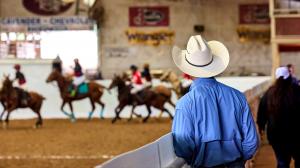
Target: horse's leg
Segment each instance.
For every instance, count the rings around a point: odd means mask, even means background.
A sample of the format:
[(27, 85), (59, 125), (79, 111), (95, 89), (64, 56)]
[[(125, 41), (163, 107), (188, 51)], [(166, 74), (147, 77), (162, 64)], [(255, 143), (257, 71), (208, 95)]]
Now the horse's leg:
[(105, 105), (102, 101), (101, 103), (101, 100), (97, 100), (96, 102), (101, 106), (100, 117), (102, 119), (104, 119), (104, 111)]
[(170, 112), (170, 111), (165, 108), (163, 108), (163, 111), (167, 112), (170, 118), (173, 120), (173, 116)]
[(75, 122), (76, 120), (73, 110), (72, 102), (70, 101), (69, 100), (68, 104), (70, 108), (71, 112), (70, 119), (71, 117), (71, 122)]
[(1, 101), (1, 102), (3, 109), (3, 110), (0, 116), (0, 123), (2, 120), (2, 118), (6, 110), (6, 106), (5, 106), (4, 102)]
[(146, 105), (146, 106), (148, 113), (147, 117), (143, 119), (144, 124), (145, 123), (145, 121), (146, 123), (149, 118), (152, 112), (151, 111), (151, 107), (148, 105)]
[(0, 122), (2, 122), (2, 119), (5, 113), (6, 109), (4, 108), (0, 116)]
[(91, 98), (90, 97), (90, 101), (92, 108), (92, 109), (88, 116), (88, 120), (91, 120), (93, 114), (95, 110), (95, 104), (93, 99)]
[(3, 123), (3, 127), (6, 128), (7, 128), (9, 121), (9, 117), (11, 112), (16, 109), (16, 105), (13, 106), (12, 106), (7, 110), (7, 114), (5, 122)]
[(71, 115), (64, 111), (64, 107), (66, 103), (66, 101), (63, 101), (61, 105), (61, 109), (62, 113), (69, 117), (70, 119)]
[(42, 126), (43, 123), (42, 118), (40, 112), (42, 104), (42, 101), (44, 100), (42, 100), (38, 103), (39, 104), (31, 108), (38, 116), (38, 119), (35, 125), (35, 128), (40, 128), (38, 127)]
[(115, 113), (116, 115), (114, 119), (113, 117), (112, 123), (116, 122), (117, 119), (121, 119), (119, 116), (120, 113), (126, 105), (121, 105), (119, 104), (115, 109)]
[(128, 120), (129, 121), (133, 120), (132, 119), (133, 113), (134, 115), (134, 110), (136, 106), (137, 105), (132, 105), (132, 108), (130, 116)]
[(170, 97), (167, 101), (174, 109), (176, 106), (171, 100), (171, 98)]

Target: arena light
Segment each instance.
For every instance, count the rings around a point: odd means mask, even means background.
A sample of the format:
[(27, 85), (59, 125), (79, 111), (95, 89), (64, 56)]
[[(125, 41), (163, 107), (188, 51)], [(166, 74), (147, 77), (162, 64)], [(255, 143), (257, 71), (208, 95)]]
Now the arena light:
[(8, 38), (7, 33), (1, 33), (1, 37), (0, 35), (1, 39), (1, 41), (8, 41)]
[(86, 5), (90, 7), (93, 6), (96, 1), (97, 0), (83, 0), (83, 3)]
[(14, 32), (10, 32), (8, 37), (10, 41), (16, 41), (17, 37), (17, 34)]
[(62, 0), (63, 3), (72, 3), (76, 0)]
[(17, 40), (20, 41), (24, 41), (25, 39), (25, 34), (23, 33), (18, 33), (17, 36)]
[(33, 39), (33, 35), (32, 34), (28, 34), (26, 38), (27, 41), (32, 41)]

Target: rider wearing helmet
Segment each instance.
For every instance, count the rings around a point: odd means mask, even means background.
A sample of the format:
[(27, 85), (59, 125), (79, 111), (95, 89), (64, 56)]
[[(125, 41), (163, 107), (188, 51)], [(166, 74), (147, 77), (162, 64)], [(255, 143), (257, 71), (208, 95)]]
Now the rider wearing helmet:
[(13, 80), (17, 80), (18, 84), (18, 87), (22, 89), (17, 90), (19, 91), (20, 99), (21, 97), (21, 102), (23, 105), (27, 105), (28, 103), (29, 95), (27, 91), (26, 93), (26, 86), (25, 88), (26, 82), (25, 76), (21, 71), (21, 66), (20, 64), (15, 64), (14, 67), (15, 71), (16, 69), (15, 79)]
[(143, 102), (143, 101), (137, 93), (140, 91), (142, 91), (144, 88), (142, 80), (141, 74), (138, 70), (137, 66), (133, 65), (132, 66), (131, 64), (130, 69), (132, 73), (132, 78), (131, 82), (133, 87), (131, 90), (131, 94), (133, 94), (137, 100), (137, 101), (142, 102)]
[(24, 75), (21, 71), (21, 65), (19, 64), (15, 64), (14, 67), (15, 71), (16, 69), (15, 80), (19, 81), (18, 82), (18, 84), (20, 88), (24, 88), (26, 83), (26, 80)]
[(71, 95), (72, 97), (75, 96), (79, 85), (82, 85), (80, 84), (84, 83), (85, 79), (85, 77), (82, 71), (82, 68), (80, 64), (78, 59), (76, 59), (78, 58), (74, 59), (75, 66), (73, 70), (74, 70), (74, 76), (73, 83), (74, 87), (72, 91), (71, 90)]

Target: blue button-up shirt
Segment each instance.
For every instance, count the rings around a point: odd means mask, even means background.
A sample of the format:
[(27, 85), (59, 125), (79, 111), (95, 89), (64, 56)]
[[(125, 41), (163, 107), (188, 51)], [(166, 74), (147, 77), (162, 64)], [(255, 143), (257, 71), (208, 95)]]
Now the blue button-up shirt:
[(183, 158), (193, 167), (197, 167), (202, 166), (209, 167), (231, 162), (240, 159), (247, 160), (251, 158), (257, 150), (259, 142), (254, 121), (247, 101), (244, 95), (237, 90), (218, 82), (213, 78), (199, 78), (194, 81), (189, 92), (177, 102), (175, 116), (173, 122), (172, 130), (174, 147), (176, 155)]

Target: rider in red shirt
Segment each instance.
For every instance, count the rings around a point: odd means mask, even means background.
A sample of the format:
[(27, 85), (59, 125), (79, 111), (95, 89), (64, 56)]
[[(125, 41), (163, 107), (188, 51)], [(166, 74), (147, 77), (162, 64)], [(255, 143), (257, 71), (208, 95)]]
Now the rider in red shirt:
[(132, 80), (131, 80), (133, 88), (132, 88), (130, 92), (131, 92), (131, 93), (137, 100), (137, 101), (141, 103), (143, 101), (137, 93), (140, 91), (142, 91), (144, 89), (142, 79), (141, 73), (138, 70), (137, 66), (133, 65), (132, 66), (131, 64), (130, 69), (132, 72)]
[(132, 83), (136, 84), (137, 85), (142, 85), (143, 84), (142, 79), (141, 73), (138, 71), (136, 66), (134, 65), (133, 64), (130, 68), (132, 72)]

